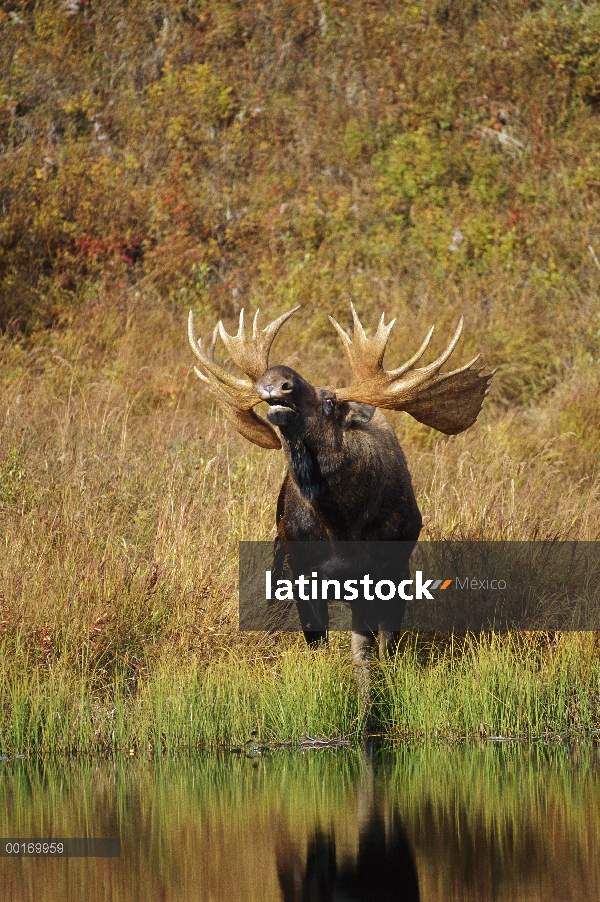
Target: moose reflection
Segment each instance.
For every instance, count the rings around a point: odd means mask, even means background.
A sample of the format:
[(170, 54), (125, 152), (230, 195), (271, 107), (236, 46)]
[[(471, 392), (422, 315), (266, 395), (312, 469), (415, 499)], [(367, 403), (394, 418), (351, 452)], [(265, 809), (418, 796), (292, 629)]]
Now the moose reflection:
[(356, 812), (358, 823), (358, 848), (354, 859), (346, 858), (340, 862), (336, 853), (336, 838), (334, 829), (315, 829), (307, 838), (306, 850), (285, 831), (281, 831), (276, 850), (277, 871), (283, 902), (419, 902), (418, 877), (410, 845), (396, 812), (382, 794), (376, 793), (370, 763), (358, 789)]

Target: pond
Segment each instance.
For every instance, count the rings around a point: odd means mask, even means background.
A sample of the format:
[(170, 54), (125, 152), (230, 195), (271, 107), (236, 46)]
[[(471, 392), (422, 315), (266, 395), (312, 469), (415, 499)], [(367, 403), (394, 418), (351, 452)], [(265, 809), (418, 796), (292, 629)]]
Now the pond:
[(119, 837), (120, 857), (0, 857), (0, 896), (4, 902), (38, 902), (158, 900), (162, 902), (266, 902), (346, 902), (400, 900), (588, 900), (600, 898), (600, 867), (597, 847), (600, 834), (600, 750), (595, 747), (496, 746), (446, 748), (402, 746), (371, 751), (343, 748), (302, 751), (261, 751), (250, 745), (242, 752), (170, 762), (137, 761), (80, 763), (61, 768), (35, 765), (24, 760), (0, 763), (0, 835), (5, 838)]

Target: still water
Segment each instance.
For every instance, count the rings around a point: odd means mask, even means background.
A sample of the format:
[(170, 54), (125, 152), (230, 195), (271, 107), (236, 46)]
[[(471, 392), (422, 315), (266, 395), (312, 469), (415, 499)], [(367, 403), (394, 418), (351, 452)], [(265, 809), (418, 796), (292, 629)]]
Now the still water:
[(0, 764), (0, 836), (5, 837), (121, 837), (120, 858), (0, 859), (0, 899), (4, 902), (98, 902), (184, 902), (271, 902), (362, 902), (366, 900), (523, 900), (600, 900), (600, 749), (594, 748), (495, 747), (450, 749), (403, 748), (369, 753), (348, 749), (211, 756), (171, 763), (138, 762), (78, 764), (64, 768), (41, 768), (23, 760)]

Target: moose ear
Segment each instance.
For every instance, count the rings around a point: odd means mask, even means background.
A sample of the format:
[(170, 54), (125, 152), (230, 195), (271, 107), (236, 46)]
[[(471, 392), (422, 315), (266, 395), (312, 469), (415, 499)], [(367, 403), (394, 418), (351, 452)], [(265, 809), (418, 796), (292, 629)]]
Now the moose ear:
[(369, 423), (377, 409), (373, 406), (365, 403), (361, 403), (353, 401), (349, 401), (344, 405), (347, 409), (343, 422), (346, 429), (363, 426)]

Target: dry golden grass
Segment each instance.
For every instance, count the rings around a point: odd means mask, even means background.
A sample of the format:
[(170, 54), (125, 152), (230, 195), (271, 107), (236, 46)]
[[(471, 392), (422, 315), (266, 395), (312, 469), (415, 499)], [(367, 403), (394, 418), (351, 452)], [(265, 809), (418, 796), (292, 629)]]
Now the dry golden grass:
[[(7, 748), (72, 748), (176, 748), (240, 740), (255, 725), (270, 737), (290, 738), (304, 732), (351, 732), (359, 727), (344, 635), (334, 635), (329, 652), (308, 654), (301, 636), (246, 634), (237, 632), (237, 549), (240, 539), (266, 540), (274, 535), (274, 508), (283, 468), (282, 454), (251, 447), (226, 425), (191, 370), (182, 314), (137, 300), (136, 308), (120, 312), (91, 304), (82, 319), (30, 346), (6, 342), (3, 355), (0, 441), (3, 448), (0, 519), (2, 606), (2, 659), (7, 705), (2, 731)], [(401, 414), (392, 416), (408, 457), (425, 523), (424, 538), (521, 539), (597, 539), (600, 531), (599, 478), (593, 467), (599, 418), (594, 403), (598, 389), (591, 370), (575, 370), (568, 382), (529, 406), (511, 409), (490, 400), (475, 426), (461, 436), (444, 439)], [(408, 648), (385, 678), (392, 690), (381, 702), (381, 720), (394, 734), (475, 736), (483, 721), (493, 730), (535, 733), (597, 725), (598, 648), (575, 637), (546, 660), (536, 643), (473, 646), (454, 660), (443, 650), (424, 667)], [(490, 706), (482, 681), (509, 695), (527, 682), (531, 690), (508, 719), (503, 704)], [(464, 710), (447, 721), (447, 707), (463, 693)], [(69, 705), (79, 694), (87, 712), (81, 723)], [(63, 737), (49, 726), (53, 709), (61, 712)], [(188, 705), (201, 713), (188, 729), (182, 711)], [(326, 374), (329, 358), (312, 358), (313, 372)], [(117, 729), (107, 713), (116, 705), (122, 719)], [(573, 704), (585, 711), (576, 723), (570, 718)]]

